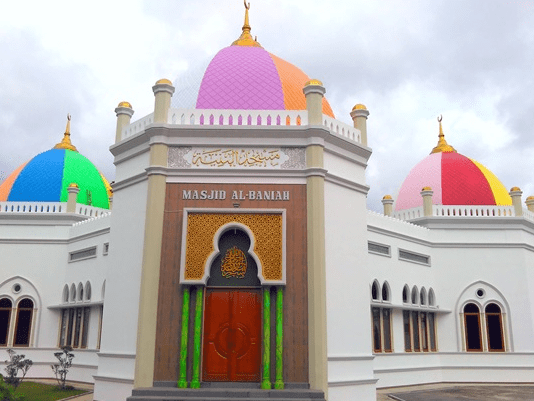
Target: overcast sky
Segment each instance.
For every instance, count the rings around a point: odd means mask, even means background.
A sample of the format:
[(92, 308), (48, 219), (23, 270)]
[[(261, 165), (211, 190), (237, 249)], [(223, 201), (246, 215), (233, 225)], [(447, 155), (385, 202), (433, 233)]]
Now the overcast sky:
[[(411, 168), (428, 154), (437, 142), (438, 126), (435, 118), (442, 113), (446, 139), (459, 152), (484, 164), (499, 177), (507, 189), (518, 185), (526, 196), (534, 194), (534, 1), (429, 1), (286, 0), (282, 1), (252, 0), (250, 15), (251, 30), (265, 49), (298, 66), (311, 77), (322, 80), (327, 90), (327, 96), (338, 119), (351, 124), (349, 113), (354, 104), (363, 103), (369, 108), (368, 141), (373, 151), (367, 171), (367, 182), (371, 187), (367, 203), (372, 210), (381, 210), (380, 198), (387, 193), (394, 195)], [(152, 85), (160, 78), (176, 80), (229, 44), (240, 35), (245, 7), (240, 0), (132, 0), (128, 1), (100, 0), (86, 2), (40, 1), (3, 2), (0, 23), (0, 181), (7, 177), (16, 167), (61, 140), (67, 113), (71, 113), (72, 142), (112, 181), (115, 177), (113, 159), (107, 148), (114, 142), (116, 118), (113, 110), (122, 99), (131, 102), (135, 111), (133, 121), (153, 111)]]

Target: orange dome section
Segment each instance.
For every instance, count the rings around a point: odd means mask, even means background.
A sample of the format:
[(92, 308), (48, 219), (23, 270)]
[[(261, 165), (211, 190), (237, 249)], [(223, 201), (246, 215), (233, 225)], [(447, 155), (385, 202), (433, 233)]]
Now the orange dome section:
[[(286, 110), (306, 110), (306, 100), (302, 90), (309, 78), (302, 70), (290, 63), (278, 57), (271, 53), (268, 53), (274, 62), (280, 78), (283, 92), (284, 94), (284, 104)], [(327, 100), (323, 96), (323, 101), (322, 105), (323, 109), (323, 113), (333, 118), (335, 118), (334, 114)]]

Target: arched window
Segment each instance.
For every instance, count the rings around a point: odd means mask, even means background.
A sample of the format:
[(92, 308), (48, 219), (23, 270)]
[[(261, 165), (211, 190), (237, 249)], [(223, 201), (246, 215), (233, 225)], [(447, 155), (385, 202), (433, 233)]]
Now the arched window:
[(435, 294), (432, 288), (430, 288), (428, 296), (428, 302), (429, 306), (435, 306)]
[(85, 300), (90, 301), (91, 299), (91, 286), (89, 281), (87, 281), (85, 287)]
[(420, 292), (420, 304), (422, 305), (426, 305), (426, 290), (423, 286)]
[(485, 309), (486, 325), (488, 340), (488, 351), (505, 351), (503, 331), (501, 310), (499, 306), (494, 303), (489, 303)]
[(15, 328), (15, 335), (14, 346), (29, 346), (31, 333), (31, 329), (33, 314), (33, 310), (34, 304), (32, 300), (28, 298), (24, 298), (18, 303), (17, 312), (17, 316)]
[(71, 286), (70, 293), (70, 301), (73, 302), (76, 300), (76, 288), (74, 282)]
[(408, 303), (409, 299), (409, 289), (407, 285), (405, 285), (403, 289), (402, 295), (403, 301), (404, 303)]
[(12, 301), (6, 298), (2, 298), (4, 299), (0, 299), (0, 346), (6, 346), (8, 341), (8, 337), (10, 321), (12, 309)]
[(371, 291), (372, 293), (372, 299), (374, 300), (378, 300), (379, 298), (379, 286), (377, 281), (375, 280), (372, 285)]
[(78, 285), (78, 290), (77, 292), (78, 296), (77, 300), (79, 301), (83, 301), (83, 295), (84, 291), (82, 283), (80, 282)]
[(387, 281), (383, 283), (382, 290), (382, 300), (385, 301), (390, 301), (390, 295), (389, 286), (387, 282)]
[(418, 300), (418, 290), (416, 286), (413, 286), (412, 290), (411, 299), (412, 304), (417, 304)]
[(68, 285), (66, 285), (64, 286), (63, 295), (63, 302), (68, 302), (69, 300), (69, 290)]
[(464, 321), (465, 333), (466, 351), (482, 351), (481, 331), (480, 322), (480, 311), (477, 305), (470, 303), (464, 306)]

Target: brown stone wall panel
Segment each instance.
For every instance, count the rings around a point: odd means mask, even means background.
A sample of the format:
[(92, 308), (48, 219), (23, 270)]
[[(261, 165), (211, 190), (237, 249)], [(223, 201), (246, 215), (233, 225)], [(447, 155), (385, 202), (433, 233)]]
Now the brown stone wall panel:
[[(179, 278), (183, 208), (233, 208), (233, 204), (239, 202), (240, 208), (263, 209), (286, 209), (286, 268), (287, 282), (284, 292), (284, 382), (308, 382), (308, 353), (307, 274), (306, 244), (307, 240), (306, 221), (306, 185), (216, 184), (167, 184), (167, 194), (165, 210), (165, 221), (163, 237), (158, 314), (158, 331), (156, 347), (156, 359), (154, 380), (177, 380), (179, 371), (181, 308), (181, 288)], [(267, 190), (290, 191), (290, 201), (231, 200), (232, 190), (247, 192), (250, 190), (261, 191)], [(226, 190), (227, 196), (225, 200), (206, 200), (182, 199), (182, 192), (184, 190)]]
[[(169, 211), (178, 201), (178, 191), (171, 186), (167, 186), (164, 217), (162, 250), (161, 257), (161, 267), (166, 266), (160, 270), (160, 281), (158, 299), (158, 315), (156, 339), (155, 371), (154, 376), (155, 381), (172, 381), (177, 380), (179, 372), (179, 349), (181, 330), (182, 291), (179, 284), (179, 263), (181, 228), (181, 221), (179, 213)], [(167, 238), (175, 238), (168, 242)]]

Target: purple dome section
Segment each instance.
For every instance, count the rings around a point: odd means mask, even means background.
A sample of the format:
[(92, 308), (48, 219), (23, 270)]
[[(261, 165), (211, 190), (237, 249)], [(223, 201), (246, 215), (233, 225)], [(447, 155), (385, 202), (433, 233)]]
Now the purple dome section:
[(261, 110), (273, 110), (284, 109), (284, 98), (281, 81), (274, 63), (268, 52), (262, 48), (238, 46), (230, 46), (219, 51), (209, 65), (205, 73), (200, 88), (196, 108), (201, 109), (238, 109)]

